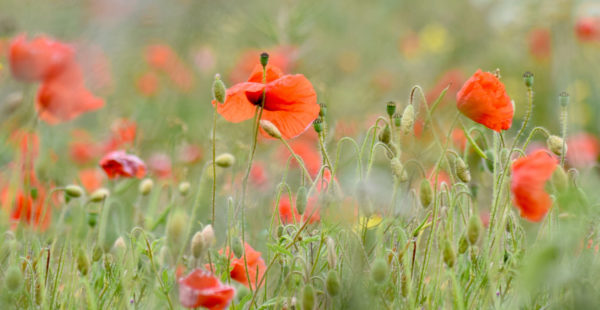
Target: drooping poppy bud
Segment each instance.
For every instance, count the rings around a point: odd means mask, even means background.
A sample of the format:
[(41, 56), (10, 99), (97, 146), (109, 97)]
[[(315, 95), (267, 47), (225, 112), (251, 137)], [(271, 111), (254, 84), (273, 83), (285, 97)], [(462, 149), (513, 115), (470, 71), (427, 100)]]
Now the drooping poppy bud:
[(429, 207), (433, 200), (433, 195), (434, 195), (432, 186), (428, 179), (424, 179), (421, 181), (419, 195), (421, 202), (422, 206), (425, 208)]
[(20, 290), (23, 285), (24, 279), (23, 281), (23, 276), (21, 270), (16, 266), (12, 266), (8, 268), (8, 269), (5, 273), (5, 277), (4, 282), (5, 286), (8, 290), (12, 292), (16, 292)]
[(564, 153), (563, 152), (563, 143), (565, 147), (565, 155), (567, 151), (567, 145), (562, 142), (564, 142), (562, 138), (558, 136), (554, 135), (550, 135), (546, 141), (548, 149), (554, 153), (555, 154), (559, 156)]
[(451, 269), (454, 265), (456, 261), (456, 254), (452, 244), (448, 239), (444, 240), (442, 254), (444, 263)]
[(390, 144), (391, 140), (391, 131), (389, 125), (386, 124), (383, 130), (384, 131), (381, 131), (378, 137), (380, 142), (384, 143), (385, 144)]
[(306, 188), (304, 186), (300, 186), (300, 187), (297, 192), (296, 197), (296, 208), (297, 212), (301, 215), (305, 212), (308, 201), (307, 192)]
[(154, 183), (152, 179), (148, 178), (146, 179), (144, 179), (139, 185), (139, 192), (144, 196), (148, 195), (152, 190)]
[(371, 275), (375, 283), (382, 284), (387, 280), (389, 272), (389, 268), (387, 262), (382, 258), (377, 258), (373, 263), (371, 271)]
[(191, 185), (189, 182), (185, 181), (179, 184), (178, 189), (179, 193), (183, 196), (186, 196), (190, 189)]
[(83, 190), (80, 186), (74, 185), (69, 185), (65, 187), (65, 193), (69, 196), (73, 198), (77, 198), (83, 195)]
[(105, 188), (101, 188), (99, 189), (98, 189), (91, 194), (89, 200), (92, 202), (101, 202), (109, 196), (110, 192)]
[(88, 272), (90, 264), (89, 260), (83, 249), (79, 249), (76, 261), (77, 263), (77, 268), (80, 273), (84, 276), (86, 276)]
[(479, 239), (480, 236), (483, 229), (482, 223), (480, 217), (477, 215), (472, 215), (468, 222), (466, 237), (467, 235), (467, 241), (472, 245), (476, 244)]
[(412, 104), (408, 104), (405, 108), (401, 119), (401, 125), (400, 127), (403, 134), (408, 134), (412, 132), (413, 132), (413, 128), (415, 116), (414, 106)]
[(469, 169), (464, 161), (460, 157), (456, 157), (455, 162), (456, 173), (458, 177), (461, 181), (465, 183), (469, 183), (471, 179), (471, 177)]
[(282, 137), (280, 132), (278, 128), (271, 122), (267, 120), (260, 120), (259, 124), (260, 124), (261, 129), (265, 131), (268, 135), (276, 139), (281, 139)]
[(408, 180), (408, 175), (403, 165), (398, 157), (394, 157), (390, 162), (391, 168), (393, 173), (396, 177), (399, 182), (404, 182)]
[(223, 168), (227, 168), (232, 166), (235, 162), (235, 158), (232, 154), (228, 153), (224, 153), (216, 157), (215, 161), (216, 165)]
[(314, 309), (315, 300), (315, 296), (313, 287), (309, 284), (306, 284), (304, 288), (302, 294), (302, 309), (305, 310), (310, 310)]
[(340, 282), (336, 271), (334, 270), (330, 270), (327, 275), (326, 282), (326, 289), (329, 295), (333, 297), (338, 295), (340, 291)]

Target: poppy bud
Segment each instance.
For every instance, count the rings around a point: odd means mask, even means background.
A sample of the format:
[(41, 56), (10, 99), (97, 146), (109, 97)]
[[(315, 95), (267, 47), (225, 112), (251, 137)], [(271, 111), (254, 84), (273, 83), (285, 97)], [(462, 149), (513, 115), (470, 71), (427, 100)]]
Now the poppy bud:
[(384, 131), (381, 131), (378, 137), (380, 142), (384, 143), (385, 144), (389, 144), (391, 141), (391, 131), (389, 125), (386, 124), (386, 125), (383, 130)]
[(150, 193), (152, 189), (154, 184), (152, 179), (148, 178), (145, 178), (139, 185), (139, 189), (138, 187), (140, 194), (141, 194), (145, 196), (149, 194)]
[(463, 234), (459, 240), (458, 247), (458, 253), (461, 254), (465, 253), (468, 248), (469, 244), (469, 243), (465, 235)]
[(307, 191), (305, 187), (304, 186), (300, 186), (296, 195), (296, 208), (297, 212), (301, 215), (304, 214), (307, 204)]
[(495, 157), (494, 153), (490, 150), (487, 150), (483, 152), (486, 155), (487, 159), (484, 159), (485, 164), (491, 173), (492, 172), (494, 171), (494, 163)]
[(271, 122), (267, 120), (260, 120), (260, 127), (268, 134), (272, 137), (277, 139), (281, 139), (283, 137), (282, 136), (278, 128)]
[(394, 157), (390, 162), (392, 171), (394, 175), (395, 175), (399, 182), (404, 182), (408, 180), (408, 176), (406, 170), (405, 170), (403, 165), (398, 157)]
[(462, 182), (466, 183), (470, 182), (471, 178), (470, 172), (465, 162), (459, 157), (458, 156), (455, 160), (455, 165), (456, 173), (458, 177)]
[(335, 268), (337, 261), (337, 257), (335, 247), (335, 243), (333, 239), (331, 237), (327, 237), (327, 258), (328, 264), (331, 269)]
[(77, 263), (77, 268), (80, 273), (84, 276), (86, 276), (88, 272), (90, 264), (89, 260), (83, 249), (79, 249), (76, 261)]
[(284, 231), (284, 227), (283, 226), (278, 226), (277, 228), (276, 235), (279, 239), (280, 238), (283, 236)]
[(405, 108), (401, 119), (401, 130), (404, 135), (411, 133), (413, 129), (414, 121), (415, 116), (414, 107), (412, 104), (408, 104)]
[(310, 310), (314, 309), (315, 299), (314, 291), (313, 287), (309, 284), (307, 284), (304, 288), (302, 294), (302, 309), (305, 310)]
[[(547, 140), (547, 148), (555, 154), (559, 156), (562, 154), (563, 146), (563, 140), (562, 138), (555, 135), (550, 135)], [(565, 144), (565, 155), (567, 150), (567, 146)]]
[(96, 203), (101, 202), (106, 199), (109, 195), (110, 193), (107, 189), (103, 188), (99, 188), (101, 189), (98, 189), (91, 194), (89, 200)]
[(389, 101), (386, 106), (386, 110), (388, 115), (391, 117), (393, 116), (396, 110), (396, 102), (392, 101)]
[(215, 77), (212, 87), (213, 96), (214, 100), (218, 102), (219, 103), (224, 103), (226, 99), (226, 87), (221, 78), (219, 74), (216, 74)]
[(185, 181), (183, 182), (181, 182), (178, 187), (179, 192), (182, 196), (186, 196), (189, 191), (189, 190), (191, 186), (189, 182)]
[(167, 244), (170, 246), (173, 252), (177, 252), (182, 244), (188, 221), (188, 216), (182, 211), (176, 211), (171, 217), (167, 224), (166, 229)]
[(433, 197), (433, 190), (431, 184), (428, 179), (423, 179), (421, 182), (420, 186), (420, 190), (419, 194), (422, 206), (425, 208), (430, 207), (428, 206), (432, 203)]
[(16, 292), (20, 290), (23, 285), (23, 276), (21, 270), (16, 266), (12, 266), (8, 268), (8, 269), (5, 273), (5, 277), (4, 282), (5, 286), (8, 290), (12, 292)]
[(330, 270), (327, 275), (326, 282), (326, 289), (329, 295), (333, 297), (338, 295), (340, 290), (340, 282), (337, 274), (334, 270)]
[(191, 251), (193, 256), (197, 259), (201, 257), (204, 252), (206, 248), (205, 242), (201, 231), (197, 231), (194, 235), (191, 241)]
[(70, 197), (77, 198), (83, 195), (83, 190), (80, 186), (74, 185), (69, 185), (65, 187), (65, 193)]
[(235, 158), (232, 154), (228, 153), (224, 153), (216, 157), (215, 161), (216, 165), (223, 168), (227, 168), (232, 166), (235, 162)]
[(205, 226), (202, 231), (202, 234), (205, 244), (207, 247), (208, 248), (213, 247), (216, 242), (216, 240), (213, 227), (209, 224), (210, 225)]
[(377, 258), (373, 263), (371, 271), (371, 275), (373, 280), (378, 284), (382, 284), (386, 281), (388, 276), (389, 270), (388, 266), (385, 260), (381, 258)]
[(483, 229), (482, 223), (480, 217), (477, 215), (473, 215), (469, 220), (467, 228), (467, 238), (468, 242), (472, 245), (476, 244), (480, 236)]
[(116, 239), (112, 247), (113, 252), (119, 257), (120, 256), (125, 253), (126, 249), (127, 251), (127, 245), (126, 247), (125, 241), (123, 237), (120, 237)]
[(92, 258), (93, 262), (95, 262), (99, 261), (102, 256), (103, 252), (101, 247), (97, 245), (96, 245), (93, 250), (92, 253)]
[(534, 74), (528, 71), (523, 74), (523, 76), (524, 82), (527, 87), (532, 87), (534, 82)]
[(260, 56), (260, 62), (263, 67), (263, 68), (267, 66), (269, 58), (269, 54), (265, 52), (262, 52)]
[(394, 125), (395, 127), (400, 128), (401, 126), (401, 115), (399, 113), (395, 113), (393, 117)]
[(444, 242), (442, 253), (444, 263), (450, 268), (454, 266), (456, 259), (456, 254), (454, 249), (450, 241), (446, 239)]
[(233, 238), (231, 242), (232, 242), (231, 246), (233, 252), (236, 257), (243, 257), (243, 251), (244, 251), (240, 238), (236, 237), (234, 238)]
[(559, 95), (559, 103), (563, 108), (568, 106), (569, 102), (569, 95), (568, 93), (563, 91)]
[(569, 182), (567, 174), (561, 166), (558, 166), (554, 171), (552, 176), (551, 178), (554, 185), (557, 191), (561, 192), (567, 189), (569, 185)]
[(323, 130), (322, 119), (320, 116), (313, 121), (313, 126), (314, 130), (318, 133), (321, 133)]
[(327, 108), (326, 104), (322, 102), (322, 103), (319, 104), (320, 108), (319, 112), (319, 116), (322, 118), (326, 116), (327, 114)]

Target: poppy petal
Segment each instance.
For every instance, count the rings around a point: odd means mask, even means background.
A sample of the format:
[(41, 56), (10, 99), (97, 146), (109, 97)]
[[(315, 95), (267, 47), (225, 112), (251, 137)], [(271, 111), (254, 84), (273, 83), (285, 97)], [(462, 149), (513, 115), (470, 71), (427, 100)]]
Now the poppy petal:
[(256, 106), (249, 101), (247, 93), (251, 94), (253, 96), (258, 93), (262, 93), (264, 86), (263, 84), (248, 82), (237, 84), (227, 90), (227, 95), (225, 103), (219, 104), (214, 100), (213, 100), (212, 104), (217, 106), (217, 112), (229, 122), (237, 123), (252, 118), (256, 111)]

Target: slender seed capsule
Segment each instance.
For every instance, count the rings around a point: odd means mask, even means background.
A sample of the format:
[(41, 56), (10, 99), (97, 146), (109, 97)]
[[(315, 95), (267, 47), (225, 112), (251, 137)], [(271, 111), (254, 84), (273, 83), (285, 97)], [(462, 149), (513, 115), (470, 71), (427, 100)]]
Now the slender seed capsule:
[(224, 153), (216, 157), (215, 161), (216, 165), (223, 168), (227, 168), (232, 166), (235, 162), (235, 158), (232, 154), (228, 153)]
[(260, 62), (263, 67), (263, 68), (267, 66), (269, 59), (269, 54), (265, 52), (262, 52), (260, 56)]
[(444, 245), (442, 253), (444, 262), (450, 269), (454, 266), (456, 259), (456, 254), (451, 242), (447, 239), (444, 241)]
[(419, 194), (422, 206), (425, 208), (429, 207), (432, 202), (433, 198), (433, 190), (431, 184), (428, 179), (423, 179), (421, 182), (420, 186), (420, 190)]
[(395, 113), (393, 117), (394, 125), (396, 128), (400, 128), (401, 126), (401, 117), (402, 117), (400, 113)]
[(139, 191), (141, 195), (146, 196), (152, 191), (154, 184), (153, 180), (149, 178), (147, 178), (141, 181), (139, 185)]
[(224, 103), (226, 99), (226, 87), (221, 78), (219, 74), (216, 74), (215, 77), (212, 87), (213, 96), (214, 100), (218, 102), (219, 103)]
[(80, 186), (74, 185), (69, 185), (65, 187), (65, 193), (69, 196), (73, 198), (77, 198), (83, 195), (83, 190)]
[(314, 291), (313, 287), (309, 284), (307, 284), (304, 288), (302, 294), (302, 309), (305, 310), (310, 310), (314, 309), (315, 299)]
[(468, 242), (472, 245), (476, 244), (479, 239), (480, 236), (483, 229), (483, 226), (480, 217), (477, 215), (473, 215), (469, 220), (467, 228), (467, 238)]
[(376, 283), (380, 284), (384, 283), (387, 279), (389, 271), (389, 270), (388, 266), (386, 262), (383, 258), (377, 258), (373, 263), (371, 271), (371, 274), (373, 279)]
[(401, 119), (401, 130), (404, 135), (408, 134), (412, 132), (414, 123), (415, 114), (414, 107), (412, 104), (408, 104), (405, 108)]
[(401, 293), (404, 298), (405, 298), (409, 295), (410, 289), (410, 282), (408, 277), (404, 272), (401, 277)]
[(267, 120), (260, 120), (260, 127), (270, 136), (276, 139), (280, 139), (283, 137), (282, 136), (278, 128), (271, 122)]
[(465, 162), (460, 157), (456, 157), (455, 162), (456, 173), (458, 177), (461, 181), (465, 183), (469, 183), (471, 179), (470, 171), (469, 170)]
[[(550, 151), (559, 156), (563, 155), (562, 154), (563, 148), (563, 140), (562, 138), (555, 135), (550, 135), (552, 136), (549, 136), (546, 142), (547, 142), (547, 146)], [(566, 144), (565, 145), (565, 155), (568, 150)]]
[(324, 103), (321, 103), (319, 104), (320, 108), (319, 115), (322, 119), (323, 118), (327, 115), (327, 105)]
[(387, 114), (391, 117), (393, 116), (396, 110), (396, 102), (392, 101), (389, 101), (386, 106), (386, 110)]
[(330, 270), (327, 275), (326, 282), (326, 288), (329, 295), (333, 297), (338, 295), (340, 290), (340, 282), (337, 274), (335, 270)]
[(569, 102), (569, 95), (568, 93), (564, 91), (559, 94), (559, 104), (564, 108), (568, 106)]
[(307, 191), (305, 187), (304, 186), (300, 186), (296, 195), (296, 208), (297, 212), (301, 215), (305, 213), (308, 198), (307, 197)]

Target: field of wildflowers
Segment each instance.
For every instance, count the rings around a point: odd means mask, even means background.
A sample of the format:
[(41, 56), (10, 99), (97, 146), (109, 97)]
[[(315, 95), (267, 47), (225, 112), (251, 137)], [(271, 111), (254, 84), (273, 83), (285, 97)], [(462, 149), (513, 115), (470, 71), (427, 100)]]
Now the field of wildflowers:
[(600, 123), (600, 2), (579, 0), (335, 1), (65, 0), (1, 0), (0, 11), (0, 309), (600, 309), (600, 170)]

